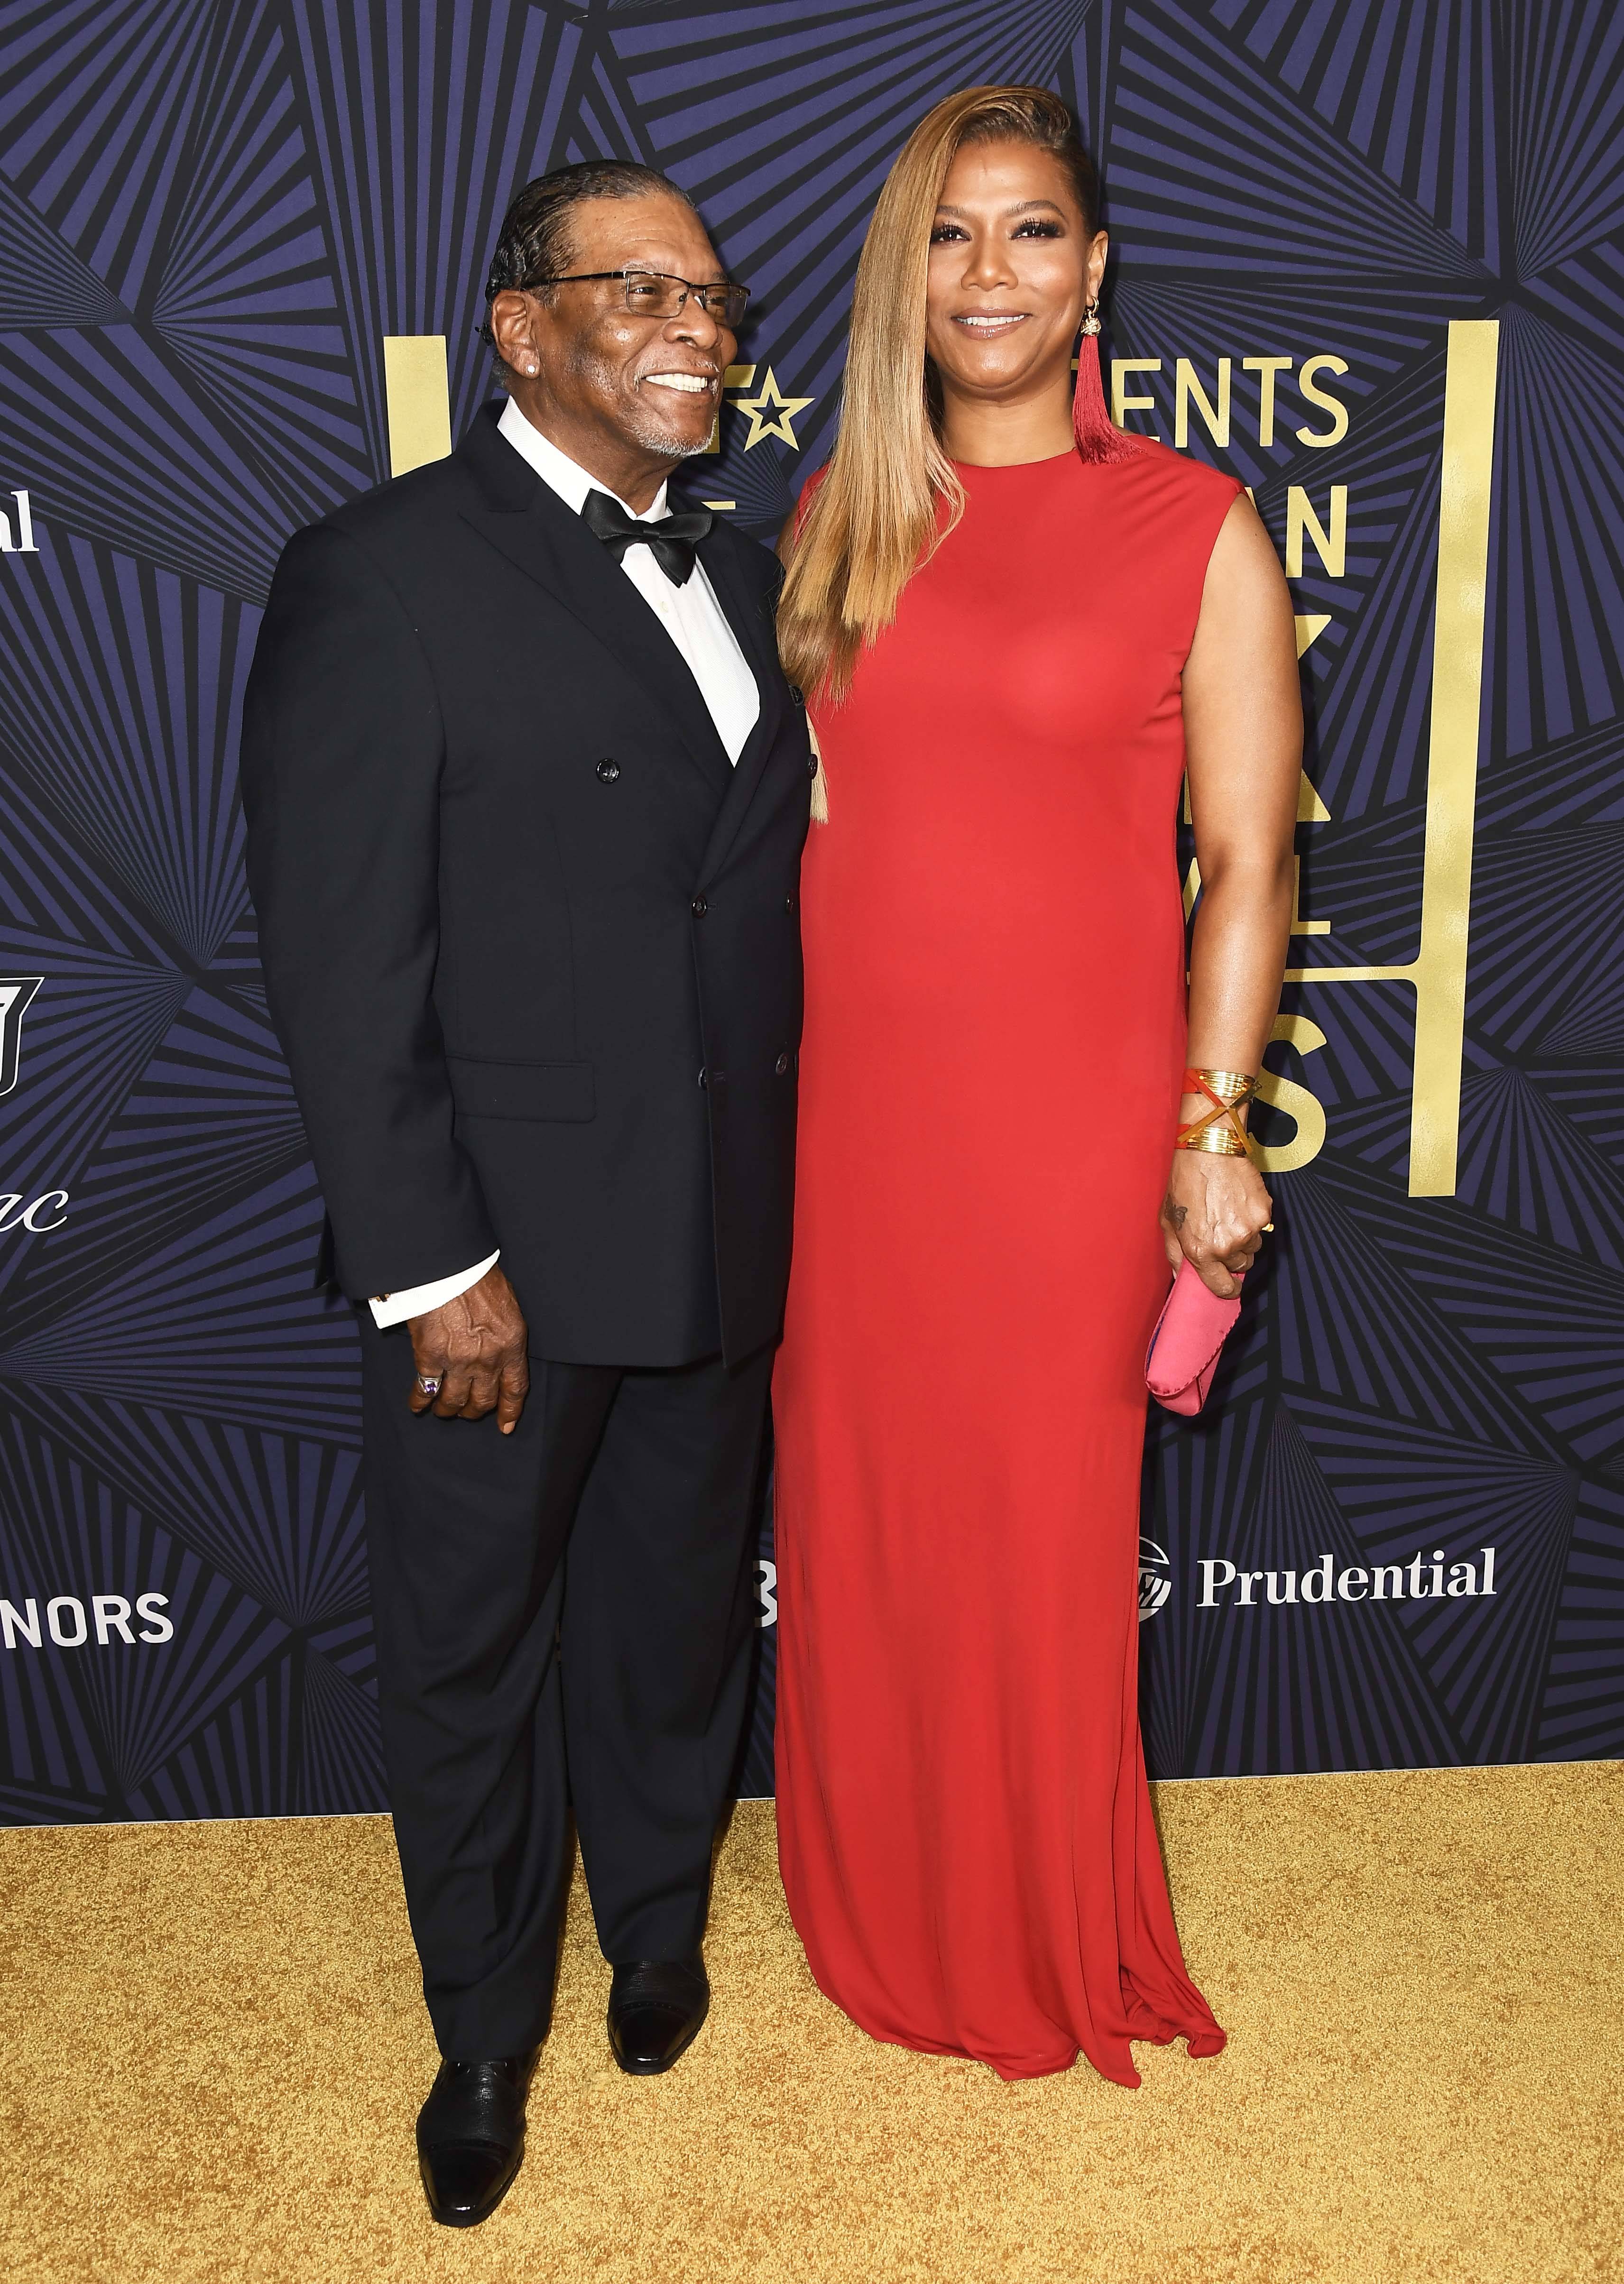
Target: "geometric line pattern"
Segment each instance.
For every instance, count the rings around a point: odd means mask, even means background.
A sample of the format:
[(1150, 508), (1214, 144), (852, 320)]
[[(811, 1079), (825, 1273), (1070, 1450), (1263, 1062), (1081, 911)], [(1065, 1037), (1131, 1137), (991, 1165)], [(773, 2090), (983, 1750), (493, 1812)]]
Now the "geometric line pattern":
[[(235, 782), (241, 691), (272, 566), (289, 533), (386, 474), (385, 335), (443, 334), (455, 432), (490, 392), (477, 291), (502, 209), (524, 179), (567, 159), (625, 154), (670, 170), (755, 295), (739, 354), (807, 404), (789, 444), (726, 409), (699, 488), (759, 536), (774, 534), (836, 432), (853, 266), (876, 191), (909, 127), (941, 95), (977, 82), (1040, 80), (1073, 103), (1102, 167), (1112, 243), (1103, 347), (1147, 430), (1250, 484), (1317, 635), (1302, 660), (1315, 817), (1300, 825), (1294, 1035), (1270, 1050), (1282, 1107), (1259, 1109), (1261, 1138), (1289, 1144), (1305, 1090), (1324, 1113), (1323, 1147), (1275, 1184), (1276, 1230), (1201, 1419), (1152, 1418), (1145, 1450), (1142, 1700), (1149, 1763), (1161, 1774), (1409, 1765), (1618, 1754), (1624, 1739), (1624, 21), (1606, 0), (432, 0), (408, 11), (325, 0), (4, 0), (0, 14), (0, 727), (8, 794), (0, 868), (1, 1094), (0, 1818), (24, 1821), (340, 1811), (384, 1804), (364, 1545), (354, 1321), (318, 1280), (323, 1213), (258, 968)], [(1403, 980), (1325, 982), (1317, 970), (1407, 966), (1420, 950), (1447, 325), (1487, 318), (1501, 343), (1456, 1185), (1449, 1198), (1408, 1196), (1416, 990)], [(773, 1654), (770, 1514), (764, 1514), (762, 1662), (741, 1788), (770, 1789)]]

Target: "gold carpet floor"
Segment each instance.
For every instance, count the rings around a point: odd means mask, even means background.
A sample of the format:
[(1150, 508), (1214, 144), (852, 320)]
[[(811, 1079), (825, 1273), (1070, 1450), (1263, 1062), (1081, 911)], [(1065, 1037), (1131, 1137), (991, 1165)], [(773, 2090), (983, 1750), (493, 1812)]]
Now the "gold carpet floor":
[(1161, 1787), (1157, 1804), (1189, 1964), (1232, 2037), (1216, 2061), (1141, 2046), (1143, 2090), (1131, 2094), (1088, 2071), (1005, 2086), (986, 2069), (874, 2045), (816, 1992), (784, 1912), (768, 1803), (740, 1810), (720, 1855), (710, 1953), (716, 2002), (699, 2043), (667, 2078), (630, 2081), (611, 2066), (600, 2021), (608, 1981), (577, 1889), (553, 2035), (532, 2094), (529, 2160), (505, 2206), (476, 2233), (443, 2232), (428, 2222), (415, 2176), (412, 2121), (435, 2066), (385, 1819), (10, 1831), (0, 1835), (0, 2268), (28, 2284), (189, 2284), (189, 2280), (631, 2284), (871, 2284), (871, 2280), (1064, 2280), (1518, 2284), (1624, 2278), (1624, 1969), (1617, 1900), (1624, 1847), (1624, 1769), (1584, 1765)]

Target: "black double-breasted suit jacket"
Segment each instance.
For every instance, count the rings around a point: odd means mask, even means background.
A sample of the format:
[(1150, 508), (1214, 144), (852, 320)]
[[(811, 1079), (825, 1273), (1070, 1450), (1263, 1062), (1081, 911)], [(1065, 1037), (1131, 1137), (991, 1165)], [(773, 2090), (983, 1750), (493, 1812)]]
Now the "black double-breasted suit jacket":
[(812, 771), (805, 713), (779, 669), (773, 630), (776, 562), (719, 518), (698, 553), (760, 689), (760, 718), (733, 766), (686, 663), (608, 550), (500, 436), (490, 405), (451, 458), (387, 484), (294, 536), (277, 570), (246, 699), (242, 760), (250, 877), (272, 1015), (285, 1045), (328, 1209), (338, 1280), (357, 1299), (451, 1275), (499, 1248), (539, 1355), (570, 1363), (657, 1365), (752, 1353), (779, 1333), (788, 1266), (802, 988), (797, 884)]

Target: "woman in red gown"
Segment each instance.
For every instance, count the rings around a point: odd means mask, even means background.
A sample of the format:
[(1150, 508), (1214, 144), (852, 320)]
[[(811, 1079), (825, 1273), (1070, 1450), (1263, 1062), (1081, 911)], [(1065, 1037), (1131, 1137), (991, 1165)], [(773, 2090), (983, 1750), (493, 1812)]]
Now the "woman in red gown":
[[(828, 822), (813, 833), (803, 879), (807, 977), (795, 1259), (785, 1339), (775, 1378), (779, 1603), (778, 1791), (781, 1859), (790, 1909), (820, 1986), (871, 2034), (926, 2052), (974, 2056), (1011, 2079), (1069, 2068), (1080, 2051), (1107, 2077), (1134, 2086), (1132, 2039), (1220, 2051), (1224, 2035), (1184, 1969), (1150, 1811), (1136, 1713), (1138, 1516), (1147, 1340), (1181, 1256), (1226, 1294), (1254, 1255), (1270, 1201), (1248, 1158), (1174, 1148), (1185, 1065), (1254, 1075), (1274, 1017), (1289, 931), (1301, 720), (1290, 602), (1272, 546), (1237, 483), (1162, 446), (1123, 438), (1105, 419), (1090, 321), (1104, 261), (1094, 173), (1057, 99), (1037, 90), (973, 90), (940, 106), (912, 137), (883, 195), (859, 269), (841, 441), (795, 538), (780, 628), (790, 675), (809, 691), (826, 766)], [(1187, 763), (1203, 881), (1189, 996), (1173, 822)], [(1084, 326), (1075, 434), (1071, 364)]]

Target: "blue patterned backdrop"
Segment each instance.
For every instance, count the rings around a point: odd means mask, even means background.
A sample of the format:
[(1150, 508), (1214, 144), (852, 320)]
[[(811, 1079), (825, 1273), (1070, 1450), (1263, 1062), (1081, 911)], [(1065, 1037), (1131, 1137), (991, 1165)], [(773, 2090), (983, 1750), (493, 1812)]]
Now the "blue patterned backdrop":
[[(272, 565), (289, 531), (389, 473), (385, 336), (444, 335), (453, 432), (488, 387), (475, 294), (500, 213), (520, 183), (566, 158), (637, 155), (679, 179), (757, 300), (701, 493), (770, 531), (833, 435), (851, 278), (871, 200), (909, 125), (936, 98), (967, 82), (1039, 79), (1068, 94), (1103, 166), (1115, 245), (1107, 348), (1126, 421), (1229, 465), (1251, 485), (1294, 571), (1310, 729), (1298, 912), (1270, 1117), (1279, 1234), (1205, 1419), (1151, 1425), (1142, 1574), (1146, 1734), (1157, 1773), (1297, 1770), (1613, 1755), (1624, 1741), (1623, 906), (1624, 672), (1624, 16), (1605, 0), (895, 0), (889, 5), (543, 0), (13, 0), (0, 7), (0, 600), (5, 778), (0, 956), (0, 1817), (20, 1821), (362, 1810), (382, 1805), (360, 1521), (356, 1349), (349, 1313), (312, 1282), (321, 1209), (256, 966), (234, 792), (238, 706)], [(1425, 880), (1443, 424), (1451, 323), (1500, 329), (1475, 814), (1455, 1162), (1442, 1185), (1411, 1162), (1417, 953)], [(772, 1624), (763, 1623), (763, 1686), (744, 1788), (768, 1785)]]

